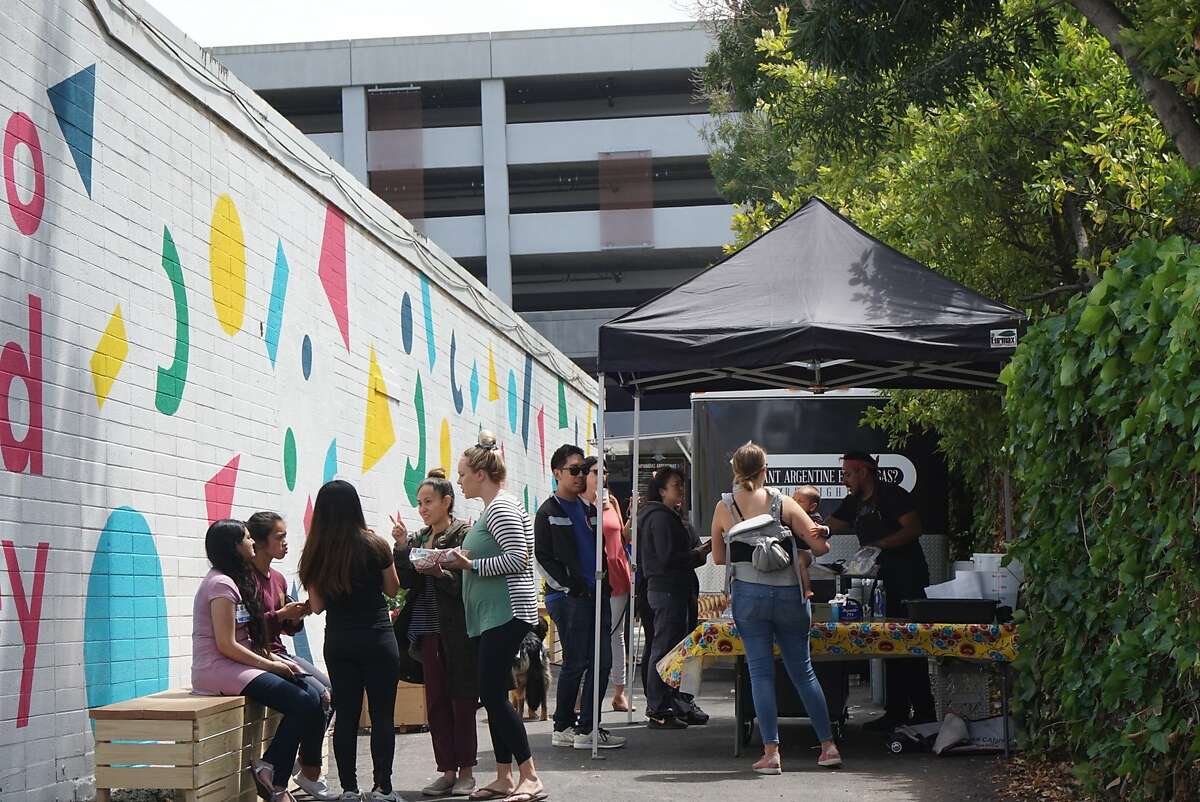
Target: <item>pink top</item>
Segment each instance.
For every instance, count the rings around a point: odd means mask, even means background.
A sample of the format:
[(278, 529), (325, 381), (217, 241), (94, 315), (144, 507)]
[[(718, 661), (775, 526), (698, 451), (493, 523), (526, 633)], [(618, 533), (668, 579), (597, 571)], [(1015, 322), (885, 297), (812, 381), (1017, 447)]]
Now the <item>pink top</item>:
[(230, 659), (220, 653), (215, 637), (211, 614), (211, 601), (222, 597), (231, 600), (235, 604), (236, 641), (253, 650), (245, 622), (248, 615), (235, 582), (225, 574), (214, 569), (210, 571), (202, 581), (195, 597), (193, 611), (192, 654), (192, 687), (194, 693), (213, 695), (239, 695), (250, 682), (265, 672)]
[(608, 578), (613, 596), (629, 595), (631, 588), (631, 572), (622, 537), (622, 527), (619, 512), (610, 505), (606, 505), (603, 515), (603, 539), (608, 572)]

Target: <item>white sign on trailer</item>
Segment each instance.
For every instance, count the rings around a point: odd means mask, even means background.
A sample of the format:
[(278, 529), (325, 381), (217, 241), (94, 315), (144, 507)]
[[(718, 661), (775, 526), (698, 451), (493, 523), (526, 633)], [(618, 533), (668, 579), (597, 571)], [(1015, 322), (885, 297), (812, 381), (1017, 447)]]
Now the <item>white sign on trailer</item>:
[[(819, 489), (823, 499), (843, 499), (847, 494), (842, 475), (840, 454), (823, 453), (819, 454), (770, 454), (768, 458), (767, 484), (789, 495), (799, 486), (812, 485)], [(917, 473), (914, 463), (904, 455), (883, 453), (876, 455), (879, 467), (879, 476), (882, 481), (896, 484), (911, 493), (917, 482)]]

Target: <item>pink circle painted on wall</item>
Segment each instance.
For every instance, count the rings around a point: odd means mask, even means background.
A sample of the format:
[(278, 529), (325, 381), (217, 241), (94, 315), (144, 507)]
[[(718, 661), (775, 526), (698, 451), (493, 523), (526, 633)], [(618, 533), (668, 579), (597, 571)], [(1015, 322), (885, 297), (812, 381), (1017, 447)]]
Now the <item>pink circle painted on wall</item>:
[[(42, 150), (35, 123), (22, 112), (15, 112), (10, 117), (5, 127), (3, 142), (3, 172), (8, 204), (14, 222), (22, 234), (32, 235), (39, 226), (43, 215), (45, 203), (45, 176)], [(21, 201), (15, 179), (15, 159), (17, 147), (20, 143), (26, 145), (30, 152), (34, 184), (32, 196), (26, 203)]]

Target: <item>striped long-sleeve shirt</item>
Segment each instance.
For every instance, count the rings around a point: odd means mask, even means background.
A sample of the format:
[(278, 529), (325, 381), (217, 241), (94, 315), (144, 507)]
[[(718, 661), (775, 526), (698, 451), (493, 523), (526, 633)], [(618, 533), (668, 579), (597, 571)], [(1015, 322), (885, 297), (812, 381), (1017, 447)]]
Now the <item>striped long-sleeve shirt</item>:
[(470, 574), (464, 574), (464, 602), (467, 609), (469, 633), (475, 637), (482, 631), (500, 625), (514, 617), (533, 625), (538, 622), (537, 593), (533, 564), (533, 532), (530, 520), (518, 501), (508, 493), (500, 493), (486, 508), (481, 519), (468, 535), (463, 545), (472, 554)]

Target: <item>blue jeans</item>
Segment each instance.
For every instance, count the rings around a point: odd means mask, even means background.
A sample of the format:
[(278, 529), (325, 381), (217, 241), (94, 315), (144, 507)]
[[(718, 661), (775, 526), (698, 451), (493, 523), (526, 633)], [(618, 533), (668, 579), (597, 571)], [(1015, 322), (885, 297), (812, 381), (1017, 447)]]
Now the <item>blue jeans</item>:
[(749, 670), (755, 713), (764, 743), (779, 744), (773, 646), (778, 642), (786, 670), (802, 701), (819, 740), (824, 741), (832, 739), (832, 730), (825, 698), (812, 667), (809, 648), (809, 632), (811, 624), (811, 610), (799, 587), (775, 587), (734, 580), (731, 593), (734, 619), (742, 639)]
[[(610, 598), (606, 593), (601, 602), (600, 666), (593, 665), (596, 630), (595, 625), (595, 602), (593, 598), (576, 598), (568, 596), (552, 601), (546, 606), (554, 622), (563, 648), (563, 661), (558, 681), (554, 719), (554, 730), (560, 732), (574, 726), (582, 735), (592, 731), (594, 675), (598, 672), (600, 680), (600, 699), (604, 700), (612, 661), (611, 638), (612, 619)], [(575, 712), (575, 703), (582, 683), (584, 688), (578, 717)]]
[(262, 759), (274, 768), (274, 785), (285, 788), (294, 769), (298, 749), (304, 753), (305, 765), (321, 765), (321, 749), (326, 721), (318, 683), (291, 681), (272, 673), (263, 673), (250, 682), (242, 691), (243, 695), (284, 715)]

